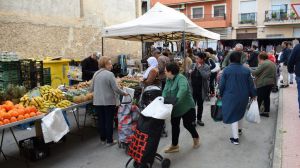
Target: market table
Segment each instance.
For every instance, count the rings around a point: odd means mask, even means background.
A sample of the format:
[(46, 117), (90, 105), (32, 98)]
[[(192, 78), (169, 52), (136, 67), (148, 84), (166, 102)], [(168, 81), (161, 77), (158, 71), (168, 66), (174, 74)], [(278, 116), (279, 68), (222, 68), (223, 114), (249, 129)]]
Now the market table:
[[(92, 103), (94, 101), (90, 100), (88, 101), (77, 104), (73, 104), (70, 106), (66, 108), (62, 109), (62, 111), (67, 111), (72, 112), (75, 119), (76, 124), (78, 128), (79, 129), (80, 129), (79, 118), (79, 112), (78, 108), (81, 107), (85, 106)], [(87, 113), (85, 110), (84, 126), (85, 126), (85, 122)], [(77, 112), (77, 117), (76, 115)]]
[(41, 115), (33, 117), (19, 121), (8, 124), (7, 124), (0, 126), (0, 130), (2, 130), (2, 135), (0, 143), (0, 153), (1, 151), (0, 155), (2, 154), (5, 160), (7, 160), (6, 156), (3, 151), (2, 149), (3, 145), (4, 137), (6, 128), (7, 129), (9, 129), (11, 133), (12, 134), (16, 144), (17, 144), (19, 151), (20, 151), (19, 145), (16, 137), (14, 133), (14, 129), (13, 131), (12, 127), (22, 124), (30, 122), (35, 121), (42, 119), (45, 115), (46, 114), (41, 114)]

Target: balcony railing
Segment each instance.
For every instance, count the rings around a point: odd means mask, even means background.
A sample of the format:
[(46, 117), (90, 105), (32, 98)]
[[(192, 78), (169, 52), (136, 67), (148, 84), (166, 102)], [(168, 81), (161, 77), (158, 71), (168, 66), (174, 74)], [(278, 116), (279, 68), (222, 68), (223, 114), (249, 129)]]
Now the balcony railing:
[(226, 20), (226, 14), (222, 15), (224, 16), (218, 17), (214, 17), (213, 14), (197, 14), (199, 15), (193, 14), (195, 15), (188, 15), (187, 17), (192, 20), (197, 21), (206, 21), (221, 20)]
[(289, 21), (300, 20), (300, 16), (299, 18), (296, 13), (292, 10), (267, 10), (269, 11), (265, 11), (265, 22), (274, 22), (278, 21), (280, 22), (285, 21)]
[(240, 13), (239, 16), (239, 24), (255, 24), (257, 21), (257, 14), (255, 13)]

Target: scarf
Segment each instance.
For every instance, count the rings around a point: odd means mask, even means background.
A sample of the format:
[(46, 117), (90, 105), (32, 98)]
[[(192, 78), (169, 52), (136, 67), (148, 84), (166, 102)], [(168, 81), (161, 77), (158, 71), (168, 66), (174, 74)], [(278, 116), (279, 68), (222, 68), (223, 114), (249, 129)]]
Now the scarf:
[(157, 59), (154, 57), (149, 57), (147, 60), (147, 61), (149, 65), (149, 66), (145, 72), (143, 76), (143, 79), (147, 79), (150, 72), (153, 68), (157, 68), (158, 64)]

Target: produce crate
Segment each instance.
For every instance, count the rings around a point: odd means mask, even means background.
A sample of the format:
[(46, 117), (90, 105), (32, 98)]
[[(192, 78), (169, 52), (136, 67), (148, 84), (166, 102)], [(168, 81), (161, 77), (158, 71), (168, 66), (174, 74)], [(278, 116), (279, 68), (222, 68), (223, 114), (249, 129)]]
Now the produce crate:
[(8, 71), (0, 71), (0, 80), (3, 81), (18, 81), (16, 80), (20, 81), (20, 71), (18, 70), (10, 70)]
[(0, 71), (16, 70), (18, 70), (20, 69), (20, 61), (14, 61), (6, 62), (0, 61)]
[(23, 86), (24, 86), (28, 89), (32, 89), (35, 87), (44, 85), (43, 74), (43, 61), (39, 61), (28, 59), (24, 59), (20, 61), (21, 71), (21, 77)]
[(6, 90), (9, 84), (18, 85), (20, 85), (20, 80), (15, 80), (17, 81), (0, 81), (0, 90)]
[(51, 85), (51, 69), (49, 68), (44, 68), (43, 71), (44, 85)]

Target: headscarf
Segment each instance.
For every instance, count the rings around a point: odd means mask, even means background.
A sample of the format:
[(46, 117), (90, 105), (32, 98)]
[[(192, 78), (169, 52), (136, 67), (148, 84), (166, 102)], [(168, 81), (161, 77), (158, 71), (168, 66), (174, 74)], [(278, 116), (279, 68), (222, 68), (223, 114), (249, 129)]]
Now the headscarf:
[(158, 66), (158, 62), (156, 58), (154, 57), (149, 57), (147, 60), (147, 61), (149, 65), (149, 66), (145, 72), (143, 76), (144, 79), (147, 79), (150, 72), (153, 68), (157, 68)]

